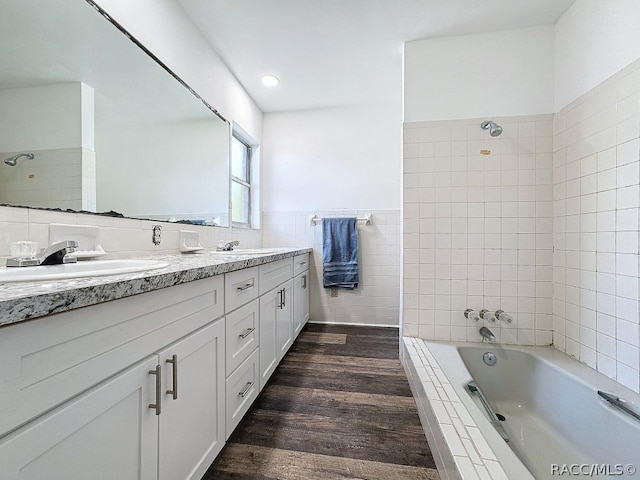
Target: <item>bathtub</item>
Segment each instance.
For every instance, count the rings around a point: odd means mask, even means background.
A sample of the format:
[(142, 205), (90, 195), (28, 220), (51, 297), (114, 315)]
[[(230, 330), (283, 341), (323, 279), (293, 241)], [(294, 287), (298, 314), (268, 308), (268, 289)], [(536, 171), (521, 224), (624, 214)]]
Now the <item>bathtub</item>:
[[(598, 390), (609, 392), (628, 401), (630, 406), (640, 413), (640, 396), (552, 347), (532, 347), (504, 346), (482, 343), (443, 343), (405, 337), (402, 342), (401, 358), (409, 379), (426, 435), (443, 479), (508, 479), (521, 480), (572, 477), (615, 478), (640, 478), (640, 425), (640, 421), (612, 406), (597, 394)], [(475, 380), (494, 411), (504, 417), (500, 424), (510, 439), (507, 444), (492, 424), (476, 393), (472, 394), (467, 387), (470, 380)], [(488, 352), (495, 356), (496, 362), (493, 366), (486, 365), (482, 357)]]

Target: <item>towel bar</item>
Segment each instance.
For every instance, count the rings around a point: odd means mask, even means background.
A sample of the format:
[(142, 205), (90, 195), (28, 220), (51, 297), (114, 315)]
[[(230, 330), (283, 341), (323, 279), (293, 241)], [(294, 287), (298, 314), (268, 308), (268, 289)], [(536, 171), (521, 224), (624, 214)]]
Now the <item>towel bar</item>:
[[(314, 226), (318, 225), (322, 219), (322, 217), (319, 217), (315, 214), (309, 217), (309, 225)], [(359, 222), (363, 222), (365, 226), (366, 225), (371, 225), (371, 219), (372, 215), (368, 214), (363, 217), (358, 217), (357, 220)]]

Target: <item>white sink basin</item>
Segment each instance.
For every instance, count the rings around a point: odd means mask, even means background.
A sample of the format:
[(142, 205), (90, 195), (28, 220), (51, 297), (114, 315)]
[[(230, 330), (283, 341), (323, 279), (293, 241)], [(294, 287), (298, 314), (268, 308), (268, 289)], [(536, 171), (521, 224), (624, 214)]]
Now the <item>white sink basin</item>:
[(0, 283), (35, 281), (51, 281), (67, 279), (113, 275), (140, 272), (167, 267), (168, 263), (163, 261), (135, 259), (122, 259), (120, 260), (106, 260), (88, 261), (59, 265), (28, 267), (8, 267), (0, 268)]
[(258, 255), (262, 254), (266, 255), (275, 253), (275, 250), (265, 249), (235, 249), (228, 251), (215, 251), (215, 253), (226, 255)]

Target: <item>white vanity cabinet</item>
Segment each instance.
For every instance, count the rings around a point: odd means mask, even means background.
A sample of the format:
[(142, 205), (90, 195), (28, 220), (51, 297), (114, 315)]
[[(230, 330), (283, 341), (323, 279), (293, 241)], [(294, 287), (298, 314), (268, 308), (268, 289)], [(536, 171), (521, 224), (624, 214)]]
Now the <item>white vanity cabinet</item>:
[[(224, 444), (224, 362), (223, 277), (219, 276), (54, 315), (47, 318), (3, 328), (0, 332), (0, 349), (3, 353), (0, 374), (0, 462), (3, 479), (82, 479), (86, 478), (119, 479), (199, 479)], [(175, 390), (173, 365), (165, 362), (178, 359), (178, 398), (174, 401), (168, 390)]]
[(259, 270), (260, 300), (260, 354), (259, 358), (260, 372), (260, 391), (264, 387), (277, 365), (293, 342), (292, 304), (293, 300), (292, 291), (293, 257), (262, 265)]
[(197, 331), (167, 348), (159, 353), (159, 364), (162, 370), (161, 395), (161, 410), (159, 416), (159, 480), (180, 480), (187, 479), (200, 480), (225, 443), (225, 379), (224, 375), (225, 351), (225, 324), (223, 318)]
[(157, 480), (158, 444), (158, 419), (147, 406), (155, 395), (155, 382), (148, 372), (156, 369), (157, 359), (154, 355), (68, 402), (46, 415), (34, 421), (0, 441), (0, 477), (4, 480), (32, 479), (65, 480), (86, 479)]
[(200, 480), (260, 392), (308, 318), (308, 253), (211, 277), (56, 314), (0, 328), (0, 479), (5, 480), (75, 479), (134, 480)]
[(294, 256), (293, 303), (293, 339), (295, 340), (302, 329), (309, 319), (309, 253)]

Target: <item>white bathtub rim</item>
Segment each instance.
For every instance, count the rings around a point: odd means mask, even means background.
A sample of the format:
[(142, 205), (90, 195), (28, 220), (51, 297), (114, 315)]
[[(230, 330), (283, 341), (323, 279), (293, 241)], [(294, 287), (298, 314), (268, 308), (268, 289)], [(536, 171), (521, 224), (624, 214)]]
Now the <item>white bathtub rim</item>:
[[(634, 404), (636, 408), (640, 407), (640, 395), (610, 378), (556, 349), (552, 346), (526, 346), (491, 344), (478, 342), (449, 342), (414, 339), (424, 343), (438, 365), (474, 421), (510, 478), (534, 478), (518, 457), (500, 436), (490, 422), (486, 413), (478, 401), (469, 394), (465, 387), (472, 377), (458, 351), (458, 347), (470, 347), (516, 351), (533, 355), (551, 368), (562, 371), (566, 375), (583, 384), (597, 395), (597, 389), (612, 393), (629, 402)], [(618, 409), (614, 408), (602, 399), (599, 399), (610, 414), (618, 416), (621, 420), (637, 427), (637, 421)], [(525, 468), (526, 474), (520, 470)]]
[[(477, 451), (485, 465), (487, 461), (498, 464), (503, 473), (494, 478), (511, 478), (521, 480), (535, 480), (529, 471), (502, 439), (481, 412), (474, 416), (469, 415), (473, 425), (466, 424), (463, 428), (472, 427), (479, 430), (482, 438), (478, 440), (492, 451), (488, 456), (481, 453), (480, 446), (477, 439), (472, 437), (471, 442), (476, 445)], [(439, 471), (443, 479), (478, 479), (478, 474), (471, 474), (468, 478), (457, 462), (465, 459), (459, 454), (454, 454), (454, 449), (442, 430), (444, 425), (452, 423), (447, 421), (441, 422), (433, 409), (432, 400), (450, 403), (457, 402), (462, 404), (467, 411), (477, 408), (472, 399), (452, 383), (447, 381), (455, 391), (451, 392), (458, 398), (451, 398), (451, 393), (447, 392), (449, 400), (442, 398), (430, 398), (423, 385), (420, 389), (424, 390), (430, 413), (425, 412), (429, 417), (435, 419), (435, 425), (423, 425), (427, 437), (426, 429), (439, 429), (441, 441), (431, 447), (444, 455), (443, 459), (450, 459), (456, 473), (452, 473), (445, 465), (445, 471)], [(403, 363), (407, 363), (410, 369), (425, 368), (431, 368), (441, 370), (440, 366), (434, 358), (426, 360), (426, 365), (420, 357), (424, 356), (424, 352), (420, 346), (414, 346), (413, 342), (428, 343), (421, 339), (404, 337), (402, 341), (403, 347), (409, 358), (403, 358)], [(458, 361), (462, 362), (455, 348), (450, 349), (458, 357)], [(420, 378), (413, 377), (409, 380), (421, 382)], [(471, 466), (471, 457), (467, 456), (466, 461)], [(416, 350), (417, 356), (411, 353), (412, 348)], [(419, 406), (421, 403), (417, 397), (416, 402)], [(429, 352), (427, 356), (434, 357)], [(440, 384), (444, 383), (439, 379)]]
[[(509, 478), (524, 480), (535, 480), (532, 474), (503, 439), (490, 422), (486, 413), (465, 389), (465, 385), (473, 379), (457, 350), (457, 346), (482, 346), (482, 343), (474, 342), (462, 342), (458, 343), (448, 342), (434, 342), (423, 340), (429, 350), (454, 389), (460, 401), (469, 413), (499, 462)], [(452, 379), (450, 375), (450, 370), (454, 370), (456, 374)], [(443, 369), (442, 364), (447, 366)]]
[[(432, 346), (439, 351), (444, 347), (454, 347), (450, 354), (458, 357), (466, 375), (459, 377), (456, 381), (460, 380), (464, 386), (471, 379), (471, 375), (464, 364), (457, 351), (457, 347), (475, 347), (480, 348), (484, 347), (516, 351), (534, 355), (551, 368), (562, 371), (578, 382), (593, 390), (595, 396), (599, 390), (611, 393), (632, 404), (635, 408), (640, 410), (640, 395), (627, 387), (621, 384), (552, 346), (527, 346), (492, 344), (477, 342), (446, 342), (423, 340), (430, 350)], [(631, 424), (637, 424), (637, 421), (619, 410), (607, 404), (612, 413), (619, 416)], [(435, 360), (439, 362), (439, 357)], [(600, 400), (606, 404), (605, 400)]]

